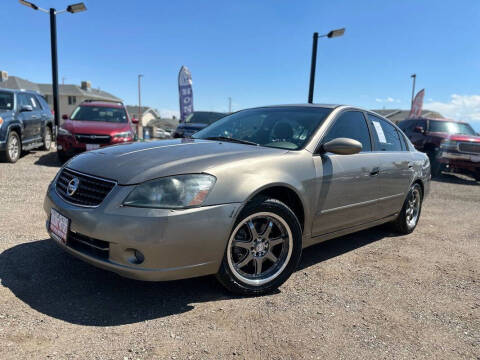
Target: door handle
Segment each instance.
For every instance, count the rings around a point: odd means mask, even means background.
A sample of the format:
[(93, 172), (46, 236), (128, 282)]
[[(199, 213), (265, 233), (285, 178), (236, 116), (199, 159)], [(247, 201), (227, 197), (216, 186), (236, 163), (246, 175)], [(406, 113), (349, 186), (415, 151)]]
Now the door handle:
[(372, 169), (370, 173), (370, 176), (375, 176), (379, 174), (380, 170), (380, 168), (378, 167), (376, 167)]
[(30, 118), (36, 120), (36, 119), (40, 118), (36, 115), (34, 115)]

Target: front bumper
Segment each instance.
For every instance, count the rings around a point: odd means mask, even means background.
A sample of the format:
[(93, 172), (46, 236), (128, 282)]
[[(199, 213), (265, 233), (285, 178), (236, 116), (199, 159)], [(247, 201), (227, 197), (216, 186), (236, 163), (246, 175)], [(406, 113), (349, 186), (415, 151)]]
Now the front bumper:
[(458, 171), (464, 170), (466, 171), (475, 172), (480, 171), (480, 154), (471, 154), (456, 152), (445, 151), (441, 151), (438, 155), (437, 160), (441, 163), (450, 167)]
[(3, 151), (1, 152), (5, 151), (7, 147), (6, 146), (6, 141), (0, 141), (0, 151)]
[[(122, 276), (140, 280), (155, 281), (172, 280), (207, 275), (216, 273), (220, 266), (237, 211), (241, 207), (239, 203), (210, 206), (184, 210), (150, 209), (120, 206), (122, 202), (133, 186), (116, 186), (99, 207), (91, 208), (80, 207), (66, 202), (55, 192), (54, 183), (48, 189), (44, 202), (44, 209), (47, 215), (47, 231), (49, 231), (50, 210), (53, 208), (70, 219), (70, 229), (72, 233), (108, 242), (109, 250), (106, 258), (100, 258), (77, 250), (61, 242), (53, 240), (71, 254), (95, 266), (115, 272)], [(144, 254), (145, 260), (140, 264), (131, 263), (132, 248)]]

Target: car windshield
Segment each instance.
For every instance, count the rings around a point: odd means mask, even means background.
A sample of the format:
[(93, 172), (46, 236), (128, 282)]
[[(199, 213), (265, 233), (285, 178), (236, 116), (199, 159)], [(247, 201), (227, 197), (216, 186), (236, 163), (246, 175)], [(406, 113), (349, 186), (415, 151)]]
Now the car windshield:
[(185, 118), (185, 123), (190, 123), (207, 124), (207, 125), (212, 123), (225, 116), (226, 115), (222, 113), (208, 112), (195, 112), (189, 115), (188, 115), (186, 119)]
[(13, 94), (14, 93), (1, 91), (0, 94), (0, 109), (3, 110), (12, 110), (13, 108)]
[(305, 107), (281, 107), (261, 108), (244, 110), (225, 117), (217, 122), (194, 134), (192, 138), (203, 139), (217, 139), (227, 141), (243, 142), (263, 146), (294, 150), (300, 149), (304, 147), (309, 139), (318, 127), (330, 113), (333, 109), (318, 107)]
[(74, 111), (71, 116), (71, 120), (84, 121), (113, 122), (112, 123), (127, 123), (127, 116), (124, 108), (115, 107), (95, 106), (78, 106)]
[(469, 124), (463, 123), (443, 121), (430, 121), (430, 132), (442, 132), (450, 134), (457, 134), (476, 135), (474, 130)]

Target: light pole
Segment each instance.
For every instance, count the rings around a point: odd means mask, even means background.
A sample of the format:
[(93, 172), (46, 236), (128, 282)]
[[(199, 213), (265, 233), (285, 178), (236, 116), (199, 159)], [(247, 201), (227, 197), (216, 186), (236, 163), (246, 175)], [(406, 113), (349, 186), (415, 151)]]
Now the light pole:
[(326, 34), (319, 36), (318, 32), (314, 32), (313, 36), (312, 57), (311, 62), (310, 81), (309, 88), (308, 103), (312, 103), (313, 101), (314, 86), (315, 78), (316, 65), (318, 37), (325, 37), (330, 38), (342, 36), (345, 32), (345, 28), (338, 29), (333, 30)]
[(138, 114), (137, 133), (137, 137), (141, 139), (143, 139), (143, 133), (141, 133), (142, 129), (142, 125), (141, 120), (142, 122), (141, 105), (141, 79), (143, 76), (143, 74), (139, 74), (138, 77)]
[(52, 73), (52, 79), (53, 101), (55, 125), (54, 134), (54, 138), (56, 139), (59, 123), (60, 116), (59, 112), (58, 85), (58, 71), (57, 46), (56, 15), (66, 12), (75, 13), (85, 11), (86, 7), (84, 3), (80, 3), (69, 5), (65, 10), (58, 10), (51, 8), (48, 10), (41, 8), (30, 2), (23, 0), (19, 0), (20, 3), (35, 10), (39, 10), (50, 14), (50, 23), (51, 45)]
[(230, 97), (228, 97), (229, 103), (229, 113), (233, 112), (232, 111), (232, 98)]
[(417, 74), (412, 74), (411, 77), (413, 79), (412, 90), (411, 105), (413, 105), (415, 89), (416, 75)]

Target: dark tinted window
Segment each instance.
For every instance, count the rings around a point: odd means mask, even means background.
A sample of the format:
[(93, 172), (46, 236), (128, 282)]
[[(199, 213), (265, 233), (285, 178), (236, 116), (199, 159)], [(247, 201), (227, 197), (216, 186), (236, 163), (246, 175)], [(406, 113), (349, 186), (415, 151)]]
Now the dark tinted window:
[(341, 114), (336, 120), (334, 124), (328, 131), (322, 142), (324, 143), (339, 137), (350, 138), (359, 141), (362, 145), (362, 151), (371, 151), (371, 145), (369, 131), (363, 113), (356, 111), (349, 111)]
[(13, 93), (0, 91), (0, 109), (3, 110), (12, 110), (14, 102)]
[(430, 120), (430, 127), (429, 132), (442, 132), (450, 134), (458, 134), (475, 135), (475, 131), (471, 127), (469, 124), (463, 123), (454, 122), (446, 121), (436, 121)]
[(225, 116), (226, 115), (222, 113), (208, 112), (195, 112), (191, 114), (185, 119), (185, 123), (194, 123), (205, 124), (207, 125), (212, 123), (216, 121)]
[(122, 123), (127, 122), (127, 116), (124, 108), (117, 107), (95, 106), (78, 106), (73, 112), (71, 116), (71, 120), (90, 121), (110, 122), (117, 123)]
[(382, 119), (375, 116), (368, 114), (369, 120), (372, 126), (373, 137), (376, 145), (375, 147), (377, 151), (401, 151), (402, 147), (399, 135), (395, 127), (388, 122)]
[(406, 131), (411, 130), (415, 122), (414, 120), (405, 120), (398, 123), (399, 128), (403, 131)]

